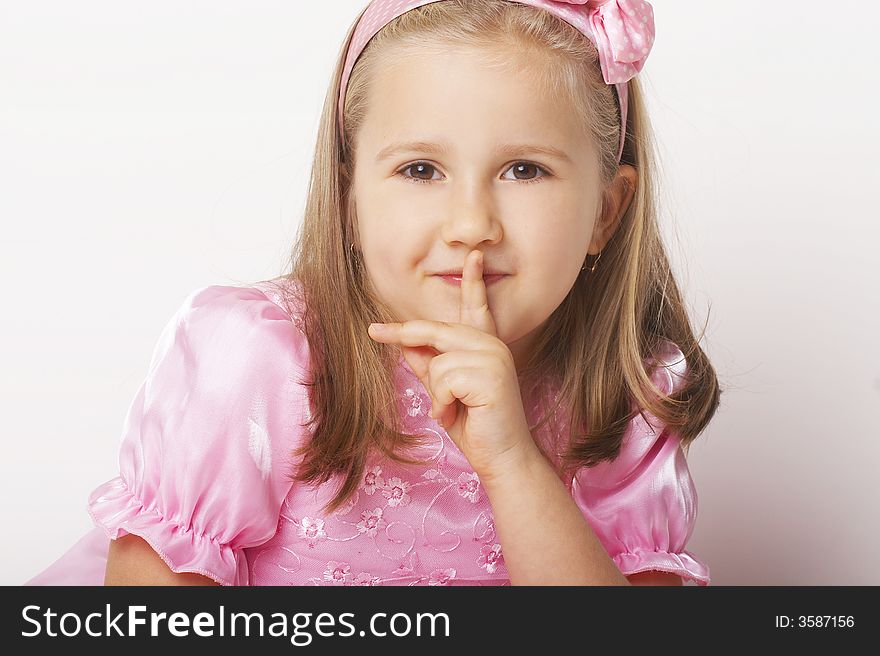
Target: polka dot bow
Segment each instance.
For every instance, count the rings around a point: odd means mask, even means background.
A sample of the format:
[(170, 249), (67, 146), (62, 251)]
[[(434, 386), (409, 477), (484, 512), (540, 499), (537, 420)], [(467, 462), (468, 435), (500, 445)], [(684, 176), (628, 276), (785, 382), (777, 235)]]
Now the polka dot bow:
[(578, 13), (585, 14), (586, 21), (591, 29), (600, 58), (604, 79), (607, 84), (625, 83), (641, 71), (655, 41), (655, 30), (652, 6), (648, 2), (641, 0), (559, 0), (553, 4), (562, 5), (575, 5), (579, 9), (570, 9)]

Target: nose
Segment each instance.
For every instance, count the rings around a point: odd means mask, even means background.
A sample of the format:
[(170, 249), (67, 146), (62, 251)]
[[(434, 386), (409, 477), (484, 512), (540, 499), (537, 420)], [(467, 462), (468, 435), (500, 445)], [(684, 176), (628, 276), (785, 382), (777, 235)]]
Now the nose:
[(471, 249), (483, 243), (496, 244), (502, 239), (503, 231), (491, 194), (482, 189), (476, 184), (470, 185), (462, 184), (453, 193), (447, 216), (442, 225), (442, 236), (447, 245), (462, 244)]

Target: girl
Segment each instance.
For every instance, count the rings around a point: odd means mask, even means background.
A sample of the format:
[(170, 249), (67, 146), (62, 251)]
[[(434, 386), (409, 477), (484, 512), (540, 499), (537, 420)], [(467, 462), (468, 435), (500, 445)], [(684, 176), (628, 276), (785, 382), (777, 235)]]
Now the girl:
[(654, 41), (653, 10), (642, 0), (378, 0), (369, 4), (350, 31), (324, 106), (304, 221), (287, 275), (248, 286), (211, 286), (191, 292), (158, 339), (147, 377), (126, 414), (119, 475), (94, 489), (87, 506), (96, 528), (29, 584), (414, 585), (632, 584), (709, 584), (709, 568), (684, 548), (694, 528), (698, 501), (684, 451), (709, 423), (721, 395), (714, 370), (695, 337), (660, 238), (656, 217), (652, 139), (638, 77)]

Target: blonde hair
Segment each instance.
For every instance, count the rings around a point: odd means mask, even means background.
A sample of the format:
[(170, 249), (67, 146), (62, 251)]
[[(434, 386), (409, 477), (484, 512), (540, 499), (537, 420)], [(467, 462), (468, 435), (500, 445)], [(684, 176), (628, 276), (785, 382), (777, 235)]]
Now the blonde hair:
[[(336, 476), (342, 483), (323, 511), (334, 512), (357, 490), (372, 448), (401, 463), (421, 463), (403, 456), (399, 451), (421, 444), (421, 437), (404, 432), (394, 376), (399, 351), (372, 341), (365, 330), (370, 322), (396, 322), (393, 312), (374, 294), (359, 263), (348, 251), (358, 240), (351, 184), (357, 134), (365, 118), (370, 82), (399, 48), (464, 47), (476, 50), (486, 66), (511, 66), (511, 53), (518, 54), (516, 75), (536, 75), (553, 93), (562, 94), (598, 148), (604, 194), (617, 172), (620, 124), (616, 93), (602, 78), (596, 48), (577, 29), (545, 10), (505, 0), (445, 0), (410, 10), (389, 23), (370, 41), (351, 73), (345, 101), (345, 134), (339, 133), (337, 105), (343, 66), (356, 21), (348, 32), (322, 112), (303, 222), (291, 255), (289, 272), (283, 275), (301, 295), (293, 301), (303, 308), (300, 325), (310, 344), (312, 380), (303, 382), (310, 387), (312, 437), (294, 453), (302, 459), (292, 481), (321, 485)], [(594, 465), (617, 457), (626, 427), (634, 415), (630, 404), (647, 409), (679, 436), (685, 450), (712, 419), (721, 394), (715, 372), (692, 330), (660, 236), (657, 218), (653, 137), (638, 77), (629, 82), (629, 115), (622, 163), (636, 167), (639, 182), (630, 205), (604, 249), (596, 273), (580, 275), (562, 304), (552, 314), (524, 370), (518, 373), (522, 389), (551, 375), (562, 381), (556, 404), (531, 430), (538, 430), (559, 406), (568, 410), (571, 421), (565, 453), (559, 454), (566, 469)], [(644, 365), (666, 339), (681, 348), (688, 366), (685, 384), (669, 397), (650, 382), (656, 364)], [(522, 59), (536, 62), (523, 69)]]

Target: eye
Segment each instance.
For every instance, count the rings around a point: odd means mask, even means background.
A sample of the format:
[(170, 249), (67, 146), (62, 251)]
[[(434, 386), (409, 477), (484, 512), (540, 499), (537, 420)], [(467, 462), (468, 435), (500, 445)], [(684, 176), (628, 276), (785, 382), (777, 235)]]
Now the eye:
[(551, 176), (547, 170), (540, 166), (529, 162), (516, 162), (509, 170), (514, 170), (520, 172), (527, 171), (531, 169), (542, 172), (542, 176), (518, 181), (526, 183), (533, 183), (541, 181), (543, 178)]
[[(404, 178), (407, 182), (411, 182), (419, 184), (425, 184), (432, 183), (434, 179), (423, 179), (404, 174), (404, 172), (413, 169), (418, 169), (423, 173), (437, 170), (434, 166), (426, 162), (417, 162), (407, 165), (395, 173)], [(542, 179), (551, 175), (547, 170), (540, 166), (527, 162), (517, 162), (507, 170), (514, 170), (522, 172), (522, 170), (535, 169), (543, 174), (539, 177), (517, 181), (519, 181), (526, 184), (540, 182)]]
[(419, 169), (423, 173), (426, 171), (436, 171), (435, 167), (425, 162), (415, 162), (417, 163), (410, 164), (397, 171), (397, 175), (400, 175), (409, 182), (413, 182), (422, 184), (429, 183), (433, 180), (430, 179), (422, 179), (402, 174), (411, 169)]

